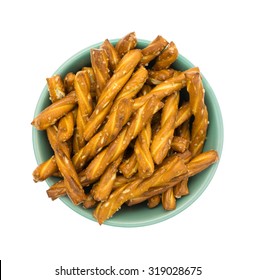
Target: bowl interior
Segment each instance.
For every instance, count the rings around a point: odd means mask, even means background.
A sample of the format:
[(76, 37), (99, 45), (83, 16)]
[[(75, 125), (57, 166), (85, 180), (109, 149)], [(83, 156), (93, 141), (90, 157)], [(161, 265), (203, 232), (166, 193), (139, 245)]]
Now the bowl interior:
[[(138, 205), (131, 207), (123, 206), (120, 211), (103, 224), (122, 227), (133, 227), (144, 226), (157, 223), (173, 217), (185, 209), (195, 201), (203, 192), (206, 189), (214, 175), (218, 166), (218, 162), (201, 173), (189, 179), (189, 186), (190, 194), (177, 200), (177, 206), (175, 210), (171, 211), (165, 211), (161, 205), (149, 210), (145, 204)], [(222, 117), (219, 105), (215, 95), (211, 87), (203, 75), (203, 82), (205, 89), (205, 102), (208, 108), (209, 118), (210, 121), (208, 130), (207, 139), (204, 148), (205, 151), (212, 149), (216, 150), (221, 155), (223, 144), (223, 124)], [(54, 74), (59, 74), (63, 77), (69, 72), (77, 72), (84, 66), (90, 66), (90, 49), (99, 47), (102, 43), (98, 43), (87, 48), (74, 55), (58, 68)], [(45, 131), (38, 131), (33, 126), (32, 130), (33, 146), (37, 163), (41, 163), (48, 159), (53, 153), (47, 139)], [(79, 214), (91, 220), (95, 221), (92, 215), (93, 209), (86, 209), (81, 206), (74, 206), (67, 196), (60, 198), (66, 205)], [(45, 86), (41, 94), (36, 107), (34, 115), (38, 115), (42, 110), (50, 104), (49, 96), (47, 86)], [(172, 67), (176, 69), (183, 71), (195, 66), (180, 54)], [(142, 40), (138, 40), (137, 48), (143, 48), (147, 46), (150, 41)], [(52, 177), (46, 180), (47, 184), (50, 186), (59, 180)], [(114, 45), (117, 40), (110, 40)]]

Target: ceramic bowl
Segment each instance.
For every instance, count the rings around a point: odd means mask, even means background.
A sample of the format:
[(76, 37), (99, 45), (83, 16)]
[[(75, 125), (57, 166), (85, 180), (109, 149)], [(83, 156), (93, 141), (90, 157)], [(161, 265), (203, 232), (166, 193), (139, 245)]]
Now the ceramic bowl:
[[(217, 162), (196, 176), (190, 178), (189, 183), (190, 194), (177, 200), (177, 206), (175, 210), (171, 211), (165, 211), (161, 205), (149, 210), (145, 204), (128, 207), (125, 205), (110, 219), (103, 224), (114, 226), (123, 227), (137, 227), (155, 224), (171, 218), (187, 208), (198, 199), (210, 183), (218, 167), (218, 162)], [(213, 90), (202, 73), (203, 78), (203, 82), (205, 89), (205, 102), (208, 108), (210, 121), (208, 130), (207, 139), (204, 148), (205, 151), (212, 149), (216, 150), (220, 156), (222, 151), (224, 134), (222, 117), (219, 105)], [(99, 47), (103, 42), (99, 42), (82, 50), (70, 58), (59, 67), (53, 74), (59, 74), (63, 77), (69, 72), (76, 72), (84, 66), (90, 65), (90, 49)], [(52, 150), (48, 142), (45, 132), (32, 128), (32, 134), (34, 153), (38, 164), (48, 159), (52, 154)], [(86, 209), (81, 206), (74, 206), (68, 197), (60, 197), (60, 200), (77, 213), (90, 220), (95, 221), (92, 213), (93, 209)], [(36, 106), (34, 115), (36, 116), (46, 107), (50, 104), (49, 96), (47, 86), (45, 86), (40, 96)], [(180, 54), (172, 67), (176, 69), (183, 71), (195, 66), (187, 59)], [(137, 47), (142, 48), (146, 47), (150, 41), (138, 39)], [(46, 180), (47, 184), (50, 186), (55, 183), (58, 179), (51, 177)], [(114, 45), (119, 39), (110, 40)], [(47, 199), (47, 195), (46, 197), (41, 199)]]

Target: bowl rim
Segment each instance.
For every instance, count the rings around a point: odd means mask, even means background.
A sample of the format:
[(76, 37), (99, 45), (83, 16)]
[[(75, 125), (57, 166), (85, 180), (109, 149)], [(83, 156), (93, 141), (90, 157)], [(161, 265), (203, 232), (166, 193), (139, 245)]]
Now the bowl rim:
[[(207, 94), (210, 95), (211, 102), (214, 103), (214, 107), (217, 124), (217, 129), (220, 136), (216, 141), (216, 150), (218, 151), (219, 161), (209, 167), (208, 175), (200, 188), (195, 195), (191, 196), (187, 201), (172, 211), (167, 211), (162, 215), (152, 218), (148, 218), (144, 221), (136, 222), (137, 221), (129, 222), (120, 222), (119, 220), (109, 219), (103, 223), (105, 225), (119, 227), (140, 227), (152, 225), (162, 222), (177, 215), (186, 209), (200, 197), (212, 180), (217, 170), (221, 157), (224, 141), (224, 128), (221, 110), (215, 94), (211, 86), (202, 73), (201, 73), (204, 86), (207, 90)], [(79, 59), (92, 48), (97, 48), (104, 42), (100, 42), (91, 45), (81, 50), (73, 55), (60, 65), (52, 75), (68, 72), (66, 69), (73, 61)], [(81, 206), (74, 206), (67, 196), (64, 196), (59, 198), (63, 203), (77, 213), (92, 221), (97, 222), (92, 214), (91, 209), (86, 209)], [(32, 138), (33, 148), (37, 164), (39, 164), (43, 161), (36, 143), (38, 136), (38, 131), (32, 126)], [(42, 110), (39, 110), (40, 105), (48, 93), (47, 83), (41, 92), (34, 111), (34, 117)], [(189, 60), (179, 53), (177, 60), (180, 63), (186, 65), (186, 69), (189, 68), (196, 67)], [(138, 45), (146, 46), (151, 42), (148, 40), (137, 38)], [(109, 39), (110, 42), (115, 45), (119, 39)], [(46, 182), (50, 188), (52, 183), (49, 179), (45, 179)]]

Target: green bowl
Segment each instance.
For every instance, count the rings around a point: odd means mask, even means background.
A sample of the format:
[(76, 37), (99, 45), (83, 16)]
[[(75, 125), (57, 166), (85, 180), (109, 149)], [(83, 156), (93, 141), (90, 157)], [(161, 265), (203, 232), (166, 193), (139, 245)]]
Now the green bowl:
[[(208, 186), (212, 179), (218, 167), (218, 162), (217, 162), (196, 176), (190, 178), (189, 183), (190, 194), (177, 200), (177, 206), (175, 210), (171, 211), (164, 210), (161, 205), (149, 210), (145, 204), (138, 205), (131, 207), (124, 205), (121, 210), (116, 213), (111, 219), (107, 220), (104, 224), (113, 226), (124, 227), (137, 227), (150, 225), (161, 222), (175, 216), (195, 202)], [(205, 151), (212, 149), (216, 150), (220, 156), (222, 151), (224, 134), (222, 117), (219, 105), (215, 95), (210, 85), (203, 76), (203, 82), (205, 89), (205, 102), (208, 108), (210, 121), (208, 130), (207, 139), (204, 148)], [(59, 67), (54, 74), (59, 74), (63, 77), (69, 72), (76, 72), (84, 66), (90, 66), (90, 48), (99, 48), (102, 42), (86, 48), (74, 55)], [(53, 153), (44, 131), (39, 131), (32, 127), (32, 137), (35, 156), (38, 164), (42, 163), (50, 157)], [(74, 206), (68, 197), (64, 196), (59, 199), (73, 210), (88, 219), (95, 221), (92, 213), (93, 209), (86, 209), (81, 206)], [(49, 96), (47, 86), (45, 86), (37, 103), (34, 115), (36, 116), (46, 107), (50, 104)], [(183, 71), (195, 66), (180, 54), (177, 59), (172, 68)], [(142, 48), (146, 47), (150, 41), (139, 39), (137, 47)], [(57, 182), (58, 179), (52, 177), (45, 180), (49, 186)], [(114, 45), (119, 40), (110, 40)]]

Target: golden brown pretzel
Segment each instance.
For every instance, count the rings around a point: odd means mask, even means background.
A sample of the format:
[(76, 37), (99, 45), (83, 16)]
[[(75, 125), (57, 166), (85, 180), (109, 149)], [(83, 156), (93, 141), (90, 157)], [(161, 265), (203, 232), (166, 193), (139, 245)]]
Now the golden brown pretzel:
[(189, 93), (191, 111), (194, 116), (194, 120), (192, 126), (191, 139), (191, 143), (189, 148), (192, 153), (192, 157), (198, 155), (203, 149), (204, 144), (206, 137), (208, 125), (208, 111), (206, 106), (204, 102), (204, 93), (205, 91), (203, 85), (202, 79), (199, 71), (195, 73), (186, 73), (187, 83), (187, 90)]
[(169, 96), (164, 105), (161, 117), (161, 126), (154, 136), (151, 144), (150, 149), (152, 156), (153, 159), (156, 164), (160, 164), (167, 155), (168, 152), (171, 147), (172, 140), (174, 135), (175, 123), (178, 110), (179, 98), (179, 93), (176, 92)]
[(180, 74), (171, 78), (170, 78), (163, 82), (157, 85), (147, 94), (143, 96), (139, 97), (134, 100), (134, 109), (138, 109), (140, 107), (150, 98), (154, 95), (155, 96), (160, 100), (161, 100), (165, 97), (170, 95), (175, 92), (180, 90), (186, 86), (186, 78), (185, 74), (188, 73), (194, 73), (198, 71), (198, 70), (197, 66), (196, 68), (192, 68), (180, 73)]
[(168, 43), (162, 36), (158, 35), (153, 41), (148, 44), (148, 46), (143, 49), (142, 50), (142, 54), (143, 56), (141, 60), (140, 64), (143, 65), (147, 66), (149, 62), (156, 58), (167, 45)]
[(133, 103), (131, 99), (122, 99), (118, 104), (115, 109), (112, 110), (109, 116), (108, 120), (104, 126), (101, 131), (94, 135), (88, 143), (83, 147), (73, 156), (72, 160), (77, 171), (81, 171), (84, 166), (88, 160), (92, 159), (95, 155), (101, 151), (101, 149), (107, 145), (115, 139), (122, 128), (128, 121), (132, 113), (132, 105)]
[(103, 49), (91, 49), (90, 52), (91, 62), (96, 82), (96, 93), (98, 98), (101, 94), (107, 83), (110, 78), (109, 67), (109, 62), (106, 51)]
[(137, 43), (137, 40), (135, 32), (130, 32), (132, 33), (129, 33), (119, 40), (116, 45), (115, 48), (119, 56), (122, 57), (128, 52), (136, 47)]
[(174, 42), (170, 42), (163, 51), (156, 59), (156, 61), (152, 68), (154, 70), (160, 70), (169, 68), (172, 63), (177, 59), (178, 55), (178, 50)]
[(68, 72), (64, 78), (64, 84), (65, 92), (68, 93), (76, 89), (74, 89), (74, 84), (75, 74), (71, 72), (69, 72), (69, 74)]
[(178, 75), (178, 71), (177, 71), (173, 69), (164, 69), (162, 70), (156, 71), (152, 70), (148, 70), (148, 76), (147, 83), (151, 85), (155, 85), (159, 84), (164, 81), (168, 79), (173, 77), (175, 73)]
[(75, 106), (77, 102), (77, 99), (75, 91), (71, 92), (61, 99), (58, 100), (50, 105), (42, 111), (39, 115), (35, 117), (31, 124), (37, 129), (40, 130), (44, 130), (48, 128), (49, 126), (53, 125), (62, 117), (72, 110)]
[(144, 178), (146, 178), (152, 175), (154, 171), (154, 162), (150, 151), (151, 137), (151, 125), (149, 121), (147, 124), (142, 130), (139, 134), (135, 143), (134, 150), (136, 156), (137, 162), (138, 173), (139, 177)]
[(106, 53), (108, 58), (109, 64), (109, 68), (113, 73), (116, 68), (117, 65), (120, 60), (120, 57), (117, 51), (113, 45), (112, 45), (108, 39), (106, 39), (101, 46), (101, 49), (105, 50)]
[(177, 177), (182, 178), (187, 175), (187, 168), (182, 159), (177, 156), (173, 156), (165, 161), (165, 163), (158, 169), (154, 172), (152, 176), (144, 180), (139, 178), (126, 185), (115, 190), (105, 202), (99, 204), (94, 212), (94, 216), (101, 225), (105, 220), (106, 220), (113, 216), (113, 215), (122, 205), (124, 203), (130, 199), (139, 196), (145, 192), (151, 187), (156, 187), (164, 185), (173, 179)]
[(122, 160), (123, 155), (120, 155), (118, 159), (111, 163), (104, 172), (100, 178), (100, 180), (92, 187), (91, 192), (90, 192), (93, 198), (97, 201), (105, 201), (109, 196), (112, 190), (118, 169), (118, 167)]
[(96, 106), (86, 125), (86, 128), (84, 133), (84, 137), (88, 142), (98, 129), (109, 112), (112, 106), (112, 102), (118, 93), (124, 85), (129, 79), (141, 58), (141, 51), (136, 49), (137, 50), (132, 50), (127, 53), (120, 61), (117, 66), (115, 72), (111, 77), (106, 86), (102, 92), (99, 98)]
[(59, 142), (57, 138), (57, 132), (55, 127), (53, 125), (47, 129), (47, 135), (52, 148), (54, 152), (57, 165), (61, 173), (64, 178), (64, 183), (66, 190), (66, 192), (74, 204), (77, 205), (81, 203), (85, 200), (86, 196), (84, 192), (83, 187), (81, 186), (79, 178), (77, 174), (70, 158), (70, 152), (68, 146), (65, 142)]
[(33, 174), (32, 172), (34, 182), (42, 181), (46, 179), (51, 176), (54, 172), (58, 171), (58, 169), (55, 158), (56, 157), (52, 156), (46, 161), (38, 165), (34, 171), (33, 170)]
[(164, 209), (170, 211), (170, 210), (174, 210), (176, 207), (176, 199), (174, 195), (174, 191), (173, 187), (170, 187), (170, 188), (163, 192), (161, 197), (162, 205)]
[(97, 155), (91, 162), (86, 169), (81, 172), (81, 181), (83, 185), (86, 185), (100, 177), (109, 164), (114, 161), (125, 151), (129, 144), (140, 132), (147, 123), (152, 117), (155, 112), (160, 109), (162, 105), (160, 101), (156, 98), (152, 97), (139, 109), (135, 113), (133, 118), (130, 123), (125, 126), (119, 134), (117, 138), (104, 150)]
[(53, 103), (58, 100), (63, 98), (65, 95), (65, 90), (64, 83), (60, 75), (55, 75), (51, 77), (46, 79), (48, 87), (49, 95), (50, 95), (50, 99), (52, 102)]

